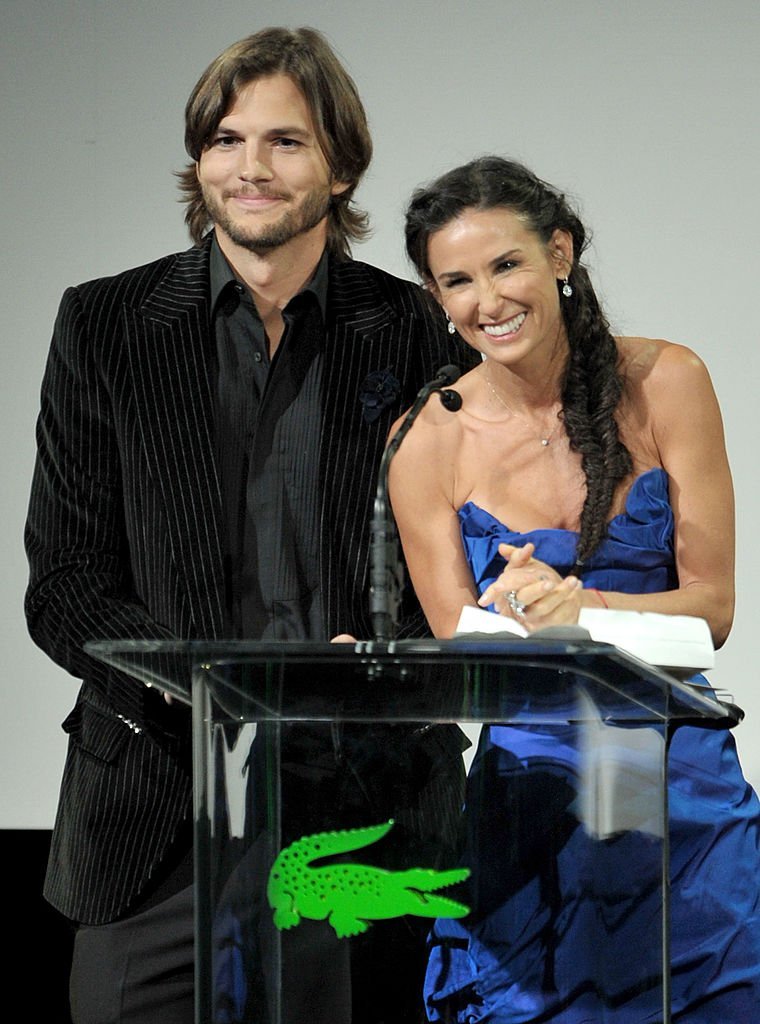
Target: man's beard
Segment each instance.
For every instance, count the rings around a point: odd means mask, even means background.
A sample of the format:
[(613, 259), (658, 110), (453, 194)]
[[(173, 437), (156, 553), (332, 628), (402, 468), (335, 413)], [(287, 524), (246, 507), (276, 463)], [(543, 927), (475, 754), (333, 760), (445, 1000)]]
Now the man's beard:
[(318, 225), (328, 214), (331, 197), (330, 186), (317, 186), (309, 192), (298, 207), (287, 210), (276, 222), (257, 228), (234, 219), (229, 215), (223, 202), (218, 202), (204, 187), (203, 196), (208, 214), (213, 223), (223, 230), (233, 243), (254, 253), (259, 254), (279, 248), (298, 236), (306, 233)]

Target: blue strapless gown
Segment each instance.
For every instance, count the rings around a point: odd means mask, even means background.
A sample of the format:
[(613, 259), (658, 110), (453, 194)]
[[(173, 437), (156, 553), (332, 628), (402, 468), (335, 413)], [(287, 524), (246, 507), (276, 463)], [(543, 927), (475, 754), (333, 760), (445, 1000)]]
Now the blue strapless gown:
[[(731, 732), (684, 727), (677, 729), (670, 748), (668, 774), (670, 827), (672, 1020), (694, 1024), (751, 1024), (760, 1021), (760, 803), (741, 773)], [(503, 904), (491, 897), (486, 913), (470, 928), (455, 920), (437, 921), (433, 930), (425, 996), (429, 1020), (453, 1022), (592, 1024), (607, 1020), (622, 1024), (655, 1024), (659, 1016), (634, 998), (615, 1007), (601, 1003), (584, 971), (587, 954), (559, 922), (578, 912), (568, 907), (568, 890), (572, 890), (574, 843), (584, 842), (580, 828), (567, 838), (552, 870), (554, 881), (527, 880), (518, 893), (509, 892)], [(584, 585), (602, 590), (645, 593), (677, 587), (673, 550), (673, 517), (669, 501), (667, 473), (654, 468), (637, 478), (629, 493), (625, 511), (610, 522), (608, 536), (583, 571)], [(537, 557), (566, 574), (574, 563), (576, 532), (546, 528), (522, 534), (512, 532), (487, 512), (468, 502), (459, 513), (465, 552), (480, 593), (498, 576), (504, 564), (497, 545), (535, 543)], [(468, 798), (475, 818), (493, 815), (493, 794), (489, 790), (488, 763), (496, 757), (503, 765), (546, 758), (546, 732), (492, 726), (484, 730), (471, 773)], [(654, 916), (645, 905), (634, 907), (628, 914), (626, 948), (634, 959)], [(482, 878), (497, 880), (504, 872), (499, 842), (489, 842), (477, 868)], [(546, 996), (546, 959), (575, 981), (562, 997)], [(618, 968), (624, 993), (626, 964)], [(521, 901), (517, 915), (520, 921), (515, 933), (515, 900)], [(543, 970), (544, 985), (534, 983)], [(540, 854), (540, 835), (533, 853)]]

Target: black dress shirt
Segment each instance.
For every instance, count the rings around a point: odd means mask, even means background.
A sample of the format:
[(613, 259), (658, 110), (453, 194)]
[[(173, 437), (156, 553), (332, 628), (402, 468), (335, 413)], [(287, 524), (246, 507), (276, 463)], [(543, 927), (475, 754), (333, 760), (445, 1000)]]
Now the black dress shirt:
[(218, 360), (216, 395), (217, 453), (226, 526), (226, 574), (229, 635), (250, 639), (326, 639), (319, 579), (318, 523), (319, 469), (319, 431), (322, 415), (322, 379), (328, 263), (325, 252), (309, 284), (282, 310), (286, 329), (271, 361), (265, 330), (248, 289), (235, 275), (214, 238), (211, 251), (210, 274), (212, 317)]

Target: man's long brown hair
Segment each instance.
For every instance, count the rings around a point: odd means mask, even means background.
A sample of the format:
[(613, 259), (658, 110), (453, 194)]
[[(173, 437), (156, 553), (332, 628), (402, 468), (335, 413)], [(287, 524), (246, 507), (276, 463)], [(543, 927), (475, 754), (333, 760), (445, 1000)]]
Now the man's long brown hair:
[(262, 30), (231, 45), (208, 66), (191, 93), (185, 109), (185, 148), (193, 162), (178, 173), (183, 200), (187, 205), (185, 220), (193, 241), (198, 243), (211, 223), (195, 168), (204, 150), (211, 142), (220, 122), (244, 87), (261, 78), (279, 74), (289, 76), (302, 93), (310, 110), (318, 142), (329, 167), (333, 181), (348, 184), (348, 189), (332, 198), (328, 215), (328, 248), (336, 257), (347, 258), (350, 254), (350, 243), (365, 238), (369, 231), (367, 214), (355, 206), (352, 197), (371, 159), (372, 147), (365, 111), (353, 81), (322, 34), (311, 28), (288, 29), (275, 27)]

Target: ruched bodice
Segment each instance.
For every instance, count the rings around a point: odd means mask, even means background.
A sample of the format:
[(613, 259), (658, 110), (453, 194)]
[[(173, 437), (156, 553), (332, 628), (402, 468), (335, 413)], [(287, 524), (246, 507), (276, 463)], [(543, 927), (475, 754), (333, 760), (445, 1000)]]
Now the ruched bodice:
[[(654, 468), (636, 478), (628, 493), (625, 510), (610, 521), (606, 539), (584, 567), (583, 579), (586, 586), (630, 593), (647, 593), (673, 589), (677, 584), (672, 548), (674, 524), (669, 498), (667, 473), (659, 468)], [(483, 591), (501, 572), (505, 562), (497, 552), (500, 543), (521, 545), (530, 542), (536, 546), (536, 557), (555, 567), (561, 575), (566, 575), (574, 564), (578, 534), (564, 529), (539, 529), (523, 533), (513, 532), (490, 513), (469, 501), (458, 511), (462, 538), (467, 559), (479, 591)]]

